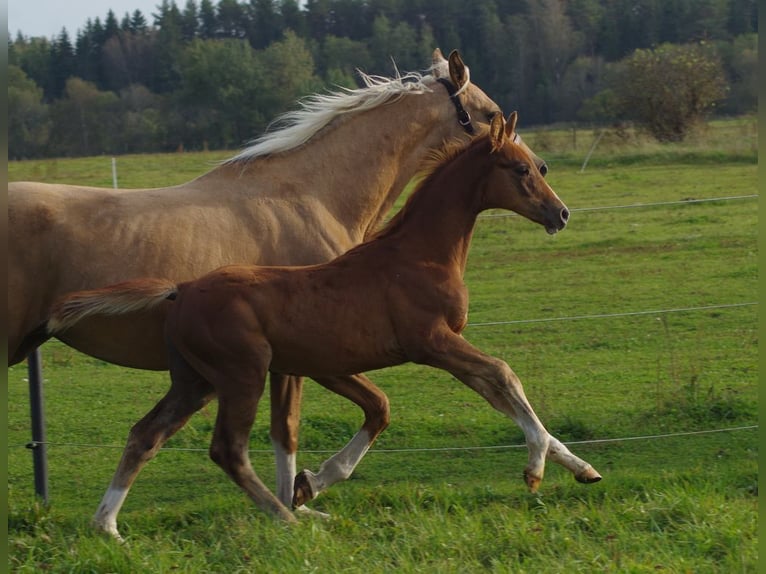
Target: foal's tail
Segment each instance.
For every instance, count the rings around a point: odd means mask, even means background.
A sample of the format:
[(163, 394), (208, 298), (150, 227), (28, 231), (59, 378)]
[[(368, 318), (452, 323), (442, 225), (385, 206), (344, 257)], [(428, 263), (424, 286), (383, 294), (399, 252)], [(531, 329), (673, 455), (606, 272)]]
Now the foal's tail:
[(67, 294), (53, 304), (47, 324), (48, 333), (52, 335), (67, 330), (84, 318), (97, 315), (120, 315), (152, 309), (168, 299), (174, 299), (178, 291), (176, 283), (169, 280), (148, 278), (127, 281), (99, 289), (80, 291)]

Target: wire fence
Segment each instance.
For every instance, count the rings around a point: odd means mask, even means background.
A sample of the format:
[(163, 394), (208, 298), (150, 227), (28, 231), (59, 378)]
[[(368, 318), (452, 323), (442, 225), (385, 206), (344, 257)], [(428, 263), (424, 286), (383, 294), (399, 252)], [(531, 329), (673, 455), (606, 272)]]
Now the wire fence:
[[(688, 307), (680, 307), (595, 314), (470, 323), (466, 324), (469, 328), (552, 322), (622, 318), (649, 315), (658, 315), (719, 310), (758, 306), (758, 301), (747, 301)], [(568, 445), (581, 445), (615, 443), (634, 441), (644, 441), (742, 431), (757, 430), (759, 425), (747, 425), (734, 427), (688, 431), (650, 435), (605, 438), (563, 442)], [(658, 207), (758, 199), (758, 194), (635, 204), (573, 208), (571, 212), (591, 212)], [(378, 454), (399, 453), (418, 453), (520, 449), (526, 448), (525, 444), (454, 447), (372, 449), (370, 453)], [(31, 441), (24, 444), (9, 445), (9, 448), (25, 448), (34, 449), (41, 446), (71, 448), (96, 449), (124, 449), (124, 445), (113, 445), (46, 441), (42, 442)], [(207, 452), (207, 448), (162, 447), (161, 451), (174, 452)], [(307, 449), (300, 452), (307, 454), (329, 454), (337, 451), (332, 449)], [(490, 218), (513, 217), (515, 213), (484, 214), (480, 218)], [(271, 453), (266, 449), (251, 449), (251, 453)]]

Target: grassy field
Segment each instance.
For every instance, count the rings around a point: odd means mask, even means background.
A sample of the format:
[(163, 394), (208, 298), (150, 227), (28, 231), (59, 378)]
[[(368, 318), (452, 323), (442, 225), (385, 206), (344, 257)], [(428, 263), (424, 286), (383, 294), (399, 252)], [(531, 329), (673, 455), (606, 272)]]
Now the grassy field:
[[(656, 145), (633, 134), (604, 133), (583, 172), (581, 164), (600, 132), (556, 130), (522, 132), (528, 144), (550, 162), (549, 182), (573, 211), (568, 229), (554, 237), (519, 217), (484, 216), (477, 226), (466, 278), (472, 296), (467, 339), (508, 362), (521, 378), (533, 406), (551, 431), (604, 474), (598, 485), (579, 485), (562, 468), (549, 463), (540, 493), (529, 495), (520, 479), (526, 458), (522, 431), (445, 373), (411, 365), (369, 373), (391, 398), (393, 422), (350, 479), (326, 492), (311, 505), (332, 515), (330, 520), (306, 519), (288, 528), (260, 513), (205, 454), (217, 410), (215, 403), (198, 413), (140, 475), (119, 518), (125, 546), (91, 532), (88, 523), (112, 475), (130, 426), (165, 393), (167, 375), (113, 367), (54, 342), (44, 345), (51, 504), (44, 508), (34, 499), (29, 441), (29, 411), (25, 364), (8, 369), (8, 446), (9, 568), (15, 572), (499, 572), (641, 572), (748, 573), (757, 571), (757, 399), (757, 305), (741, 305), (757, 301), (757, 199), (739, 197), (758, 193), (755, 120), (714, 121), (685, 145)], [(305, 389), (299, 467), (315, 468), (354, 433), (363, 420), (358, 409), (309, 382)], [(118, 157), (121, 187), (172, 185), (199, 175), (228, 153)], [(111, 186), (110, 157), (10, 163), (9, 180), (27, 179)], [(262, 410), (252, 435), (253, 463), (262, 478), (273, 487), (274, 466), (268, 436), (268, 416)]]

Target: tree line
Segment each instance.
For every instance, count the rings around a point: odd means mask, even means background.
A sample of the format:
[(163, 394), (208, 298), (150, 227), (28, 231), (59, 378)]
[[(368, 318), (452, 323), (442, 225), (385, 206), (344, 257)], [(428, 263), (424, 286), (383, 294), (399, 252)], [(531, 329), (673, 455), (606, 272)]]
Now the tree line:
[[(435, 47), (461, 50), (474, 79), (504, 110), (520, 109), (525, 125), (561, 122), (611, 122), (630, 118), (643, 107), (630, 99), (636, 87), (677, 97), (679, 85), (697, 101), (704, 92), (709, 101), (698, 113), (715, 108), (719, 113), (738, 114), (754, 112), (757, 104), (757, 9), (755, 0), (471, 0), (311, 0), (218, 0), (185, 0), (182, 7), (173, 0), (162, 0), (150, 16), (138, 10), (118, 17), (114, 12), (86, 21), (73, 38), (65, 28), (55, 38), (25, 37), (21, 31), (8, 44), (9, 80), (9, 157), (15, 158), (238, 147), (262, 131), (275, 116), (293, 106), (296, 99), (308, 93), (357, 84), (356, 69), (391, 77), (396, 71), (425, 70)], [(662, 77), (676, 69), (682, 76), (677, 85)], [(660, 139), (682, 138), (684, 128), (676, 129)], [(696, 74), (702, 92), (682, 78)], [(639, 66), (641, 53), (676, 59), (644, 58)]]

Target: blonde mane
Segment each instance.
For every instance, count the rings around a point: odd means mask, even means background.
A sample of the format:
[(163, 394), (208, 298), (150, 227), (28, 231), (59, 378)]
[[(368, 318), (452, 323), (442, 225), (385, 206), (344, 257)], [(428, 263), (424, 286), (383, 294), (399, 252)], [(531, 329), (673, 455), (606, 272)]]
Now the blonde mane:
[[(358, 71), (364, 86), (356, 89), (341, 88), (337, 91), (324, 94), (313, 94), (299, 101), (299, 108), (279, 116), (267, 129), (266, 133), (252, 141), (249, 146), (230, 159), (226, 163), (246, 162), (257, 158), (289, 151), (307, 142), (337, 118), (346, 114), (366, 111), (396, 100), (406, 94), (419, 94), (431, 92), (437, 76), (411, 72), (391, 78), (371, 75)], [(445, 61), (444, 70), (439, 64), (428, 71), (439, 70), (440, 75), (447, 74)]]

